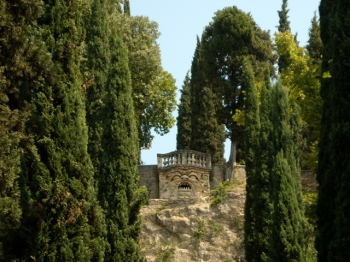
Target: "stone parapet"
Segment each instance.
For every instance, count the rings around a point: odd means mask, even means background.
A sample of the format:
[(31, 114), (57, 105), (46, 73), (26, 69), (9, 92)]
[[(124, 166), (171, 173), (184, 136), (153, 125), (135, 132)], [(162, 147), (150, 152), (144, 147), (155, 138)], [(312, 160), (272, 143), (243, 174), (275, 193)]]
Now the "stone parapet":
[(158, 169), (160, 169), (178, 166), (192, 166), (200, 168), (209, 169), (211, 169), (211, 158), (210, 154), (203, 153), (191, 150), (180, 150), (172, 152), (165, 154), (157, 154), (158, 165)]

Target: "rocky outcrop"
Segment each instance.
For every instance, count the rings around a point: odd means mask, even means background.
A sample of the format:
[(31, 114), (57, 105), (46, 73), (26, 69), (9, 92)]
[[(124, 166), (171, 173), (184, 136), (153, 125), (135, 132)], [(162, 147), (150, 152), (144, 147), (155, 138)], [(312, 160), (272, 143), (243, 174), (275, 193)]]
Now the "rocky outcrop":
[[(232, 181), (228, 182), (222, 187), (224, 194), (218, 194), (218, 197), (210, 197), (194, 199), (170, 200), (172, 199), (150, 199), (149, 204), (141, 209), (143, 228), (141, 236), (141, 243), (143, 252), (147, 262), (158, 261), (168, 261), (183, 262), (192, 261), (208, 261), (215, 262), (244, 261), (244, 248), (243, 244), (244, 236), (243, 226), (244, 222), (244, 205), (246, 196), (245, 187), (245, 173), (243, 168), (238, 168)], [(302, 171), (301, 176), (301, 180), (304, 193), (312, 192), (316, 197), (318, 185), (312, 172), (310, 171)], [(315, 204), (310, 199), (304, 200), (307, 208)], [(216, 206), (212, 206), (211, 203), (216, 203), (219, 202)], [(216, 182), (216, 188), (220, 185)]]
[(207, 198), (195, 199), (171, 200), (156, 199), (150, 200), (149, 205), (144, 207), (141, 211), (143, 221), (142, 242), (142, 248), (147, 262), (156, 261), (239, 261), (244, 257), (243, 238), (243, 227), (245, 192), (245, 186), (244, 182), (235, 181), (228, 186), (224, 198), (217, 206), (213, 207), (210, 202), (214, 199)]

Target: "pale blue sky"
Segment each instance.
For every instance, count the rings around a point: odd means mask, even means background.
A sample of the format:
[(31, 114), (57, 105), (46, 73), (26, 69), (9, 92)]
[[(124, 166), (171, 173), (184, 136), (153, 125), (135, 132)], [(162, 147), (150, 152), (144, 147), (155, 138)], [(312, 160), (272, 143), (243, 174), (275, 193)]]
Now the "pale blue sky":
[[(280, 20), (277, 11), (281, 9), (282, 0), (244, 0), (240, 1), (230, 0), (143, 0), (130, 0), (131, 14), (147, 16), (153, 21), (158, 23), (161, 35), (158, 41), (161, 51), (162, 65), (165, 70), (172, 74), (176, 81), (176, 87), (180, 90), (187, 71), (190, 69), (192, 59), (196, 44), (196, 35), (201, 36), (204, 28), (211, 21), (216, 11), (228, 6), (236, 6), (243, 11), (251, 13), (253, 18), (262, 29), (269, 30), (272, 37)], [(320, 0), (288, 0), (289, 15), (289, 19), (293, 33), (298, 33), (298, 38), (300, 45), (305, 46), (308, 40), (308, 32), (314, 12), (318, 10)], [(176, 150), (176, 137), (177, 129), (175, 125), (169, 133), (163, 136), (156, 135), (153, 141), (151, 150), (142, 150), (141, 159), (148, 165), (157, 163), (157, 153), (167, 153)], [(225, 154), (226, 159), (228, 159), (229, 148), (226, 145)], [(179, 101), (179, 90), (178, 92), (177, 101)], [(177, 117), (177, 110), (173, 115)]]

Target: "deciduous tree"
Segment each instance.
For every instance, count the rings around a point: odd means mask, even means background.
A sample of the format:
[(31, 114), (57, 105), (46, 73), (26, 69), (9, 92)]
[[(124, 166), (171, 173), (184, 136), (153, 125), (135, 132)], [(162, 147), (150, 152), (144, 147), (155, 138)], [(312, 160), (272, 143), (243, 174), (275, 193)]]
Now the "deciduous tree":
[[(118, 34), (122, 36), (128, 51), (128, 62), (131, 73), (131, 79), (133, 91), (133, 98), (135, 110), (135, 118), (139, 133), (139, 143), (140, 149), (146, 149), (150, 147), (153, 137), (151, 131), (153, 130), (158, 134), (163, 135), (169, 132), (170, 128), (176, 123), (172, 113), (176, 108), (176, 90), (175, 81), (171, 74), (165, 71), (161, 66), (160, 51), (157, 40), (160, 35), (157, 23), (149, 20), (149, 17), (123, 15), (116, 13), (112, 16), (113, 23), (117, 24)], [(158, 109), (154, 113), (154, 107)]]

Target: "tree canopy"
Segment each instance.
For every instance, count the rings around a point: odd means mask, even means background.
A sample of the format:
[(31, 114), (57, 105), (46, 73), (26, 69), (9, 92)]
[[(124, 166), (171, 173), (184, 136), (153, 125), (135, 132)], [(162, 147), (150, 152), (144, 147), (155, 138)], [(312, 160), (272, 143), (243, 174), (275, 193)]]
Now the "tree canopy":
[(151, 147), (153, 136), (151, 132), (153, 129), (158, 135), (163, 135), (169, 132), (170, 128), (176, 123), (172, 113), (176, 108), (176, 92), (175, 79), (161, 67), (160, 49), (157, 40), (160, 35), (157, 23), (149, 20), (148, 17), (122, 15), (115, 13), (112, 18), (113, 22), (117, 24), (117, 31), (122, 37), (128, 51), (128, 62), (131, 74), (131, 80), (133, 92), (133, 99), (135, 110), (135, 118), (139, 133), (139, 145), (142, 150)]
[[(216, 105), (217, 115), (219, 123), (225, 124), (228, 138), (233, 142), (233, 146), (238, 144), (243, 145), (243, 128), (231, 117), (239, 111), (243, 109), (245, 86), (242, 80), (242, 67), (244, 59), (249, 59), (254, 66), (253, 71), (257, 81), (263, 80), (263, 71), (267, 63), (270, 65), (271, 73), (274, 73), (273, 65), (276, 59), (272, 51), (273, 48), (269, 33), (259, 28), (250, 15), (243, 12), (236, 7), (228, 7), (216, 12), (215, 16), (208, 26), (206, 26), (202, 36), (200, 53), (201, 52), (203, 77), (216, 96)], [(231, 159), (232, 164), (237, 159)]]

